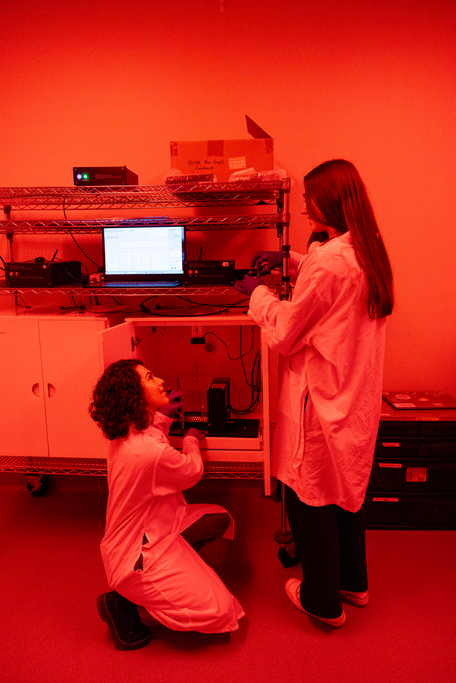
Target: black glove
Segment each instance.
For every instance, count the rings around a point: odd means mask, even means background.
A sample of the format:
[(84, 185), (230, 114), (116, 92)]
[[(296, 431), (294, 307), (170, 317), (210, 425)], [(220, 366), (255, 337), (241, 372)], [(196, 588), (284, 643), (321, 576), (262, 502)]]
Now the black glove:
[(186, 436), (192, 436), (197, 438), (200, 442), (205, 438), (207, 433), (203, 431), (199, 430), (195, 428), (191, 428), (184, 434), (184, 438)]
[(283, 259), (283, 251), (258, 251), (252, 259), (251, 267), (256, 269), (259, 275), (269, 274), (274, 268), (281, 267)]
[(245, 275), (243, 280), (239, 281), (234, 284), (234, 288), (238, 291), (250, 297), (255, 288), (261, 285), (265, 285), (264, 281), (259, 276), (253, 277), (249, 275)]

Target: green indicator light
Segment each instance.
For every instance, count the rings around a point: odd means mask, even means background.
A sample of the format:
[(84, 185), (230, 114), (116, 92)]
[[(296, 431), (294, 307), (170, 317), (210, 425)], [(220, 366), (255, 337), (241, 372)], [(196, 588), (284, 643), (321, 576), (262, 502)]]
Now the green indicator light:
[(88, 180), (89, 178), (89, 174), (85, 173), (84, 173), (82, 177), (84, 181), (85, 180)]

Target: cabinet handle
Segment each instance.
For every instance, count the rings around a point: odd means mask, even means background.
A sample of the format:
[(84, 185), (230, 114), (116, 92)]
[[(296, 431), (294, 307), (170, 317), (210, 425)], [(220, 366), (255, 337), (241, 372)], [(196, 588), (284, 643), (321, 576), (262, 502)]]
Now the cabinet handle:
[(51, 398), (55, 395), (56, 391), (55, 386), (49, 383), (48, 382), (47, 388), (48, 386), (48, 397)]
[(37, 383), (32, 386), (32, 392), (36, 397), (40, 398), (40, 385), (41, 384)]

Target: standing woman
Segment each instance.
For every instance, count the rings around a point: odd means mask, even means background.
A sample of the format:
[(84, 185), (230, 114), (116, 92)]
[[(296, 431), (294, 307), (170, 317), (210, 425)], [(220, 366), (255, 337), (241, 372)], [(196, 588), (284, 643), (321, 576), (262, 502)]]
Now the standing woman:
[(365, 187), (355, 167), (348, 161), (338, 159), (322, 163), (305, 176), (304, 214), (308, 216), (312, 232), (307, 256), (290, 252), (290, 274), (295, 283), (292, 301), (280, 301), (260, 278), (282, 263), (282, 252), (257, 252), (251, 262), (257, 269), (257, 277), (246, 276), (237, 286), (240, 291), (251, 296), (249, 314), (268, 334), (269, 347), (282, 355), (279, 404), (272, 453), (272, 475), (285, 484), (285, 500), (288, 517), (304, 579), (288, 579), (286, 586), (287, 595), (298, 609), (339, 628), (346, 621), (341, 598), (361, 607), (369, 602), (365, 548), (365, 522), (364, 501), (371, 470), (381, 408), (386, 318), (393, 310), (393, 281), (390, 263)]

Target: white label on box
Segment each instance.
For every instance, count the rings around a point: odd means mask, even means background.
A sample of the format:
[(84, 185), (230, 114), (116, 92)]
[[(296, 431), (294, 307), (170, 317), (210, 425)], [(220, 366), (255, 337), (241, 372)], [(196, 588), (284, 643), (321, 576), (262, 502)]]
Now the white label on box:
[(400, 443), (396, 442), (383, 442), (382, 445), (384, 447), (395, 447), (399, 448), (400, 447)]
[(230, 170), (231, 169), (239, 169), (246, 168), (246, 158), (245, 156), (243, 157), (237, 157), (229, 158), (228, 160)]
[(375, 502), (399, 502), (399, 500), (398, 498), (374, 497), (373, 497), (372, 501)]
[(415, 404), (413, 403), (393, 403), (394, 406), (398, 408), (415, 408)]
[(402, 468), (402, 463), (379, 463), (379, 467), (384, 468)]
[(427, 482), (427, 468), (407, 468), (406, 473), (406, 482)]

